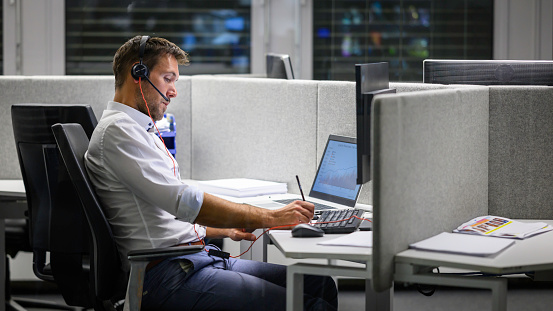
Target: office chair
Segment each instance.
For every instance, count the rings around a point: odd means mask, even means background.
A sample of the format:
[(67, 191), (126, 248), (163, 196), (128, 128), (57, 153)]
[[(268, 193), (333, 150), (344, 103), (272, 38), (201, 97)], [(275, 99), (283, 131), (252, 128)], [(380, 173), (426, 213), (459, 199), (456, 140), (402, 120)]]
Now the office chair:
[[(64, 166), (60, 165), (59, 153), (50, 126), (59, 122), (76, 122), (82, 124), (90, 136), (97, 122), (90, 106), (42, 104), (14, 104), (11, 108), (13, 130), (19, 162), (27, 197), (28, 239), (33, 255), (33, 272), (39, 279), (55, 283), (64, 299), (65, 303), (70, 306), (91, 307), (89, 281), (89, 271), (87, 260), (89, 231), (78, 199), (75, 195)], [(61, 306), (57, 308), (68, 309), (68, 306)]]
[(125, 295), (124, 310), (140, 310), (143, 280), (146, 266), (152, 260), (193, 253), (201, 251), (204, 246), (185, 246), (131, 251), (128, 255), (131, 265), (130, 276), (123, 271), (117, 247), (109, 224), (87, 174), (84, 163), (84, 155), (88, 148), (89, 141), (82, 127), (78, 124), (55, 124), (52, 128), (60, 153), (76, 192), (82, 204), (92, 236), (91, 265), (95, 298), (99, 305), (95, 305), (95, 310), (106, 310), (113, 306), (113, 302), (121, 299)]

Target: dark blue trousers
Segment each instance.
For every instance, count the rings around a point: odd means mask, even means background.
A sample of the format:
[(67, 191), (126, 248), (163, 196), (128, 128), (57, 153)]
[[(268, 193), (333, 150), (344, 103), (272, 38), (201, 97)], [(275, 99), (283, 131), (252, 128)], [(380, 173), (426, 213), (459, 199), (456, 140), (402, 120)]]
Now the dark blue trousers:
[[(204, 251), (199, 253), (168, 259), (158, 264), (146, 273), (144, 285), (144, 294), (142, 304), (142, 310), (253, 310), (257, 311), (270, 310), (285, 310), (286, 298), (286, 266), (247, 260), (235, 259), (224, 259), (209, 255)], [(328, 277), (305, 275), (304, 280), (304, 310), (337, 310), (337, 291), (335, 283), (332, 278)], [(184, 271), (181, 263), (190, 263), (194, 266), (188, 272)], [(212, 248), (208, 245), (206, 249)]]

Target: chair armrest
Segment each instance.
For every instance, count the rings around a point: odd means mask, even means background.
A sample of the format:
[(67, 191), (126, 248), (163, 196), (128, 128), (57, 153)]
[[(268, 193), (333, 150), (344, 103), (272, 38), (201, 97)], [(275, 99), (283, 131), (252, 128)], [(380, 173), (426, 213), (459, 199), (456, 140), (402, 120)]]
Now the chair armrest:
[(132, 261), (149, 261), (171, 257), (189, 254), (200, 252), (205, 248), (201, 245), (192, 245), (190, 246), (182, 246), (161, 248), (149, 249), (135, 250), (128, 252), (128, 259)]

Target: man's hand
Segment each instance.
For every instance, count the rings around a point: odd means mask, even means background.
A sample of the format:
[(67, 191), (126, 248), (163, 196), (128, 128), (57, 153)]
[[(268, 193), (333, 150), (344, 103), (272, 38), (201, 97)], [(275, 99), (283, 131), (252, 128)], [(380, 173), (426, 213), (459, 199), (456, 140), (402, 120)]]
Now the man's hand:
[(309, 202), (298, 200), (289, 204), (282, 208), (272, 211), (275, 224), (271, 227), (287, 225), (293, 226), (302, 223), (309, 223), (313, 217), (314, 213), (314, 205)]
[(228, 237), (235, 241), (239, 241), (243, 240), (254, 241), (257, 237), (248, 230), (244, 229), (240, 229), (230, 228), (226, 229), (218, 228), (206, 227), (206, 238), (224, 238)]
[(229, 229), (228, 236), (228, 237), (234, 241), (248, 240), (249, 241), (255, 241), (257, 237), (253, 234), (245, 229)]

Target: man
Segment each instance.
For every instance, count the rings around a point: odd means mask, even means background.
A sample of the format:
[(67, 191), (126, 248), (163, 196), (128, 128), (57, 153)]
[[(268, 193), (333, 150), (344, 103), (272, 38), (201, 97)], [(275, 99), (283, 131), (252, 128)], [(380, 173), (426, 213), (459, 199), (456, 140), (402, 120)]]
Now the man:
[[(188, 64), (187, 54), (174, 44), (164, 39), (137, 36), (131, 39), (118, 49), (114, 57), (115, 93), (114, 100), (109, 103), (91, 138), (85, 162), (89, 175), (102, 202), (113, 231), (123, 263), (128, 270), (127, 252), (131, 250), (203, 243), (203, 238), (218, 238), (229, 237), (235, 241), (256, 239), (250, 229), (307, 223), (312, 218), (314, 207), (310, 202), (297, 201), (278, 210), (267, 210), (243, 204), (236, 204), (202, 192), (197, 188), (183, 183), (180, 179), (177, 163), (153, 131), (154, 121), (161, 119), (172, 99), (177, 96), (175, 84), (179, 77), (178, 65)], [(142, 307), (146, 310), (284, 310), (286, 274), (284, 266), (245, 260), (221, 258), (202, 252), (151, 263), (147, 269)], [(335, 310), (337, 306), (336, 286), (330, 277), (305, 276), (305, 310)], [(207, 250), (215, 247), (206, 245)]]

